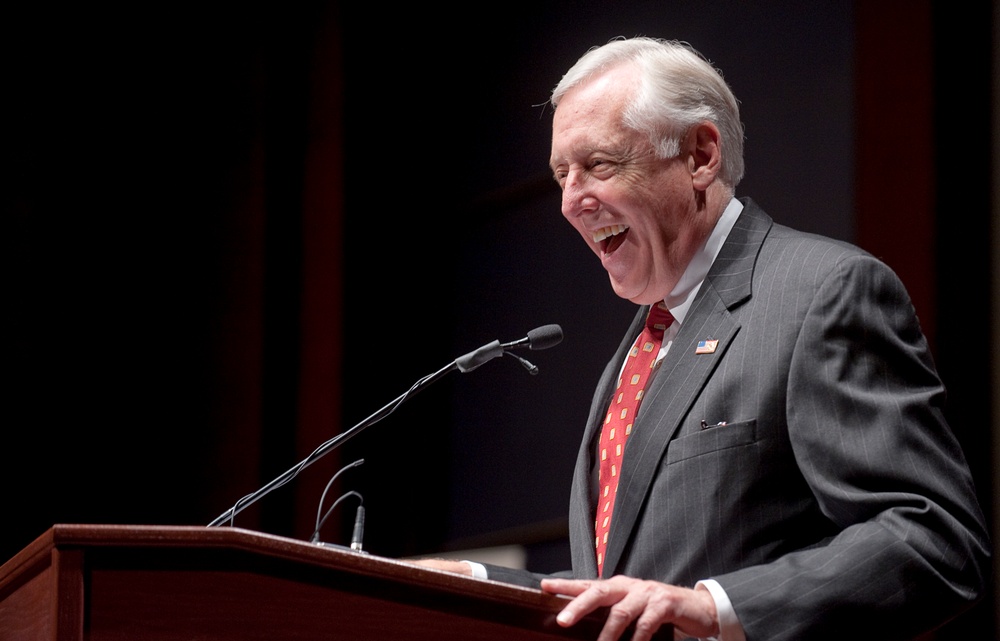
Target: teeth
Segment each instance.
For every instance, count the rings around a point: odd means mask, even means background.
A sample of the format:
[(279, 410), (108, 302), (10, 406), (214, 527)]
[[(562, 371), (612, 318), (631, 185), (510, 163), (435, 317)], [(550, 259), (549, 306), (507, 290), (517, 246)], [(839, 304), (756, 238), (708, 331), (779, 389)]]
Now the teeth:
[(628, 229), (628, 225), (616, 224), (597, 230), (593, 233), (593, 239), (595, 243), (605, 239), (623, 232)]

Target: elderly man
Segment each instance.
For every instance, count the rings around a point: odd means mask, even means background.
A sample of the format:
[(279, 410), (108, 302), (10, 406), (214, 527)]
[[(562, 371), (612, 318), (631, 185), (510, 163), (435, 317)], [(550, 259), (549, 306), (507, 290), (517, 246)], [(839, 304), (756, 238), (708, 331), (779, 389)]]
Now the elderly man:
[(637, 38), (616, 40), (585, 53), (553, 91), (554, 115), (550, 165), (562, 191), (562, 213), (600, 260), (616, 293), (641, 307), (599, 382), (579, 451), (568, 511), (573, 571), (550, 578), (502, 567), (428, 560), (426, 565), (527, 585), (574, 597), (557, 619), (567, 627), (598, 607), (610, 607), (600, 641), (617, 639), (632, 626), (635, 641), (644, 641), (663, 625), (674, 625), (675, 636), (738, 640), (909, 639), (934, 629), (972, 605), (986, 589), (990, 556), (987, 530), (963, 453), (943, 415), (945, 394), (906, 290), (890, 268), (853, 245), (798, 232), (775, 223), (753, 200), (734, 197), (743, 172), (743, 136), (737, 102), (719, 72), (693, 49), (679, 42)]

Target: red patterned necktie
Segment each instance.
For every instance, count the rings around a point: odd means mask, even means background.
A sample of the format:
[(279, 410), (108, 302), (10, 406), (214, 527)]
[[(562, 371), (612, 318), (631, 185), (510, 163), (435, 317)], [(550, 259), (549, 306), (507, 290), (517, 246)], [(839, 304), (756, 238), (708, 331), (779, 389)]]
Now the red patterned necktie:
[(600, 463), (599, 474), (599, 497), (595, 522), (598, 576), (602, 575), (604, 558), (619, 479), (625, 442), (630, 433), (647, 381), (656, 361), (666, 328), (673, 323), (672, 315), (661, 302), (651, 308), (643, 330), (631, 348), (617, 386), (616, 394), (612, 399), (602, 430), (598, 453)]

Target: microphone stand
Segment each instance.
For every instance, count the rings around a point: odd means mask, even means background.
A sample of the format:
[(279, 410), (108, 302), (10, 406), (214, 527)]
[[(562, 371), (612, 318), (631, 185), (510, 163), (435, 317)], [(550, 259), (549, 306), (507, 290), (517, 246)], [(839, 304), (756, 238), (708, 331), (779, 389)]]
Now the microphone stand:
[[(228, 522), (231, 526), (236, 515), (267, 494), (295, 478), (299, 473), (331, 451), (370, 426), (385, 418), (401, 405), (405, 400), (421, 391), (451, 371), (456, 369), (464, 373), (471, 371), (485, 363), (506, 353), (513, 355), (507, 348), (523, 346), (519, 343), (502, 344), (497, 340), (483, 346), (457, 359), (435, 372), (420, 379), (404, 393), (355, 426), (323, 443), (306, 458), (261, 488), (237, 501), (231, 508), (214, 519), (207, 527), (215, 527)], [(561, 340), (561, 330), (556, 326), (544, 327), (543, 337), (538, 341), (546, 348)], [(532, 333), (529, 333), (529, 339), (525, 339), (524, 347), (530, 347)], [(549, 336), (557, 331), (557, 336)]]
[(335, 436), (315, 449), (313, 453), (260, 489), (243, 497), (230, 508), (215, 518), (207, 527), (214, 527), (227, 522), (231, 525), (238, 514), (255, 503), (263, 496), (289, 482), (301, 472), (337, 447), (394, 412), (405, 400), (426, 388), (455, 368), (463, 373), (470, 372), (485, 363), (505, 354), (514, 356), (534, 375), (538, 369), (509, 350), (518, 348), (547, 349), (562, 340), (562, 329), (557, 325), (548, 325), (528, 332), (528, 337), (512, 343), (493, 341), (454, 360), (437, 371), (422, 378), (384, 407), (350, 429)]
[(408, 398), (416, 394), (441, 378), (451, 370), (460, 368), (457, 360), (419, 380), (405, 392), (359, 423), (348, 430), (337, 435), (322, 444), (307, 457), (291, 468), (256, 491), (242, 498), (232, 507), (209, 523), (208, 527), (220, 526), (229, 520), (230, 526), (235, 516), (267, 494), (289, 482), (305, 469), (336, 448), (368, 427), (382, 420), (396, 409)]

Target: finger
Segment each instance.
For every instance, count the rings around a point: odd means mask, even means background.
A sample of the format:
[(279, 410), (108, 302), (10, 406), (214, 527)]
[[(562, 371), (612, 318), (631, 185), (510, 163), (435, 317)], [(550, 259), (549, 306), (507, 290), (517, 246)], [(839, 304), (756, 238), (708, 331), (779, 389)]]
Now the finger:
[[(609, 609), (607, 618), (597, 641), (617, 641), (622, 635), (635, 618), (636, 613), (629, 608), (623, 605), (623, 601), (615, 604)], [(643, 641), (637, 636), (633, 636), (633, 641)]]
[(634, 629), (631, 637), (632, 641), (649, 641), (665, 619), (663, 610), (651, 601), (650, 582), (612, 578), (611, 581), (617, 588), (610, 591), (613, 598), (606, 604), (610, 606), (604, 627), (597, 641), (613, 641), (619, 639), (634, 622)]
[[(571, 585), (564, 586), (573, 593), (565, 592), (562, 593), (576, 596), (563, 609), (557, 617), (557, 622), (565, 627), (572, 625), (588, 614), (600, 607), (613, 604), (621, 598), (620, 594), (613, 593), (606, 582), (600, 581), (593, 582), (587, 581), (570, 581)], [(580, 586), (586, 588), (579, 591)]]
[[(655, 633), (660, 629), (663, 624), (667, 619), (664, 612), (658, 612), (653, 608), (646, 608), (639, 616), (636, 620), (632, 641), (650, 641)], [(675, 638), (686, 639), (691, 637), (679, 630), (675, 630)]]
[(541, 590), (551, 593), (572, 596), (576, 596), (582, 593), (590, 586), (591, 582), (583, 580), (563, 579), (558, 579), (546, 578), (541, 581)]
[[(637, 607), (641, 608), (636, 613), (635, 630), (631, 641), (648, 641), (666, 623), (673, 623), (675, 638), (707, 638), (717, 634), (717, 629), (711, 625), (711, 617), (704, 616), (698, 609), (700, 602), (698, 594), (694, 590), (672, 588), (651, 582), (643, 583), (644, 590), (633, 592), (619, 603), (621, 607), (632, 608)], [(642, 595), (641, 603), (632, 602), (632, 597)]]

